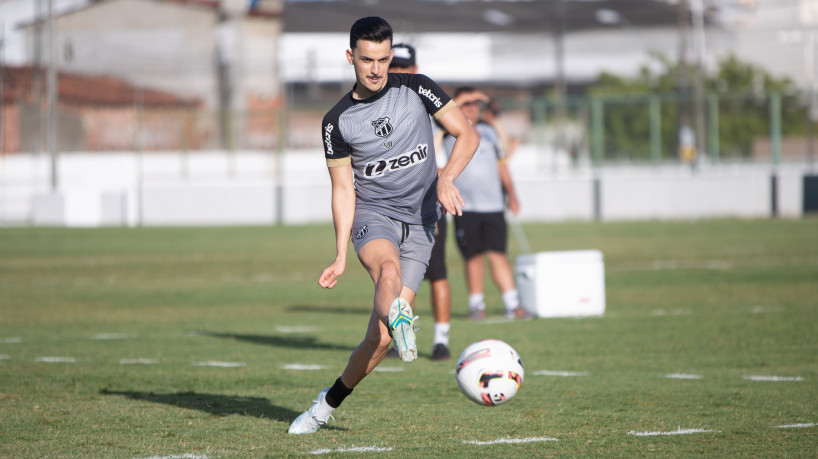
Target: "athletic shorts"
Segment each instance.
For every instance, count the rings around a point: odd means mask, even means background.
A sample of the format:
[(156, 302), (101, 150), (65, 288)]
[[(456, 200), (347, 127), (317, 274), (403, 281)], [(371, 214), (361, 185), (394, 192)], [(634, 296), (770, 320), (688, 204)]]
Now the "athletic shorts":
[(454, 216), (457, 243), (463, 258), (467, 260), (488, 251), (506, 253), (507, 245), (507, 226), (503, 212), (486, 213), (470, 212), (463, 212), (462, 216)]
[(447, 231), (447, 218), (445, 213), (437, 222), (435, 237), (435, 242), (431, 254), (428, 267), (424, 278), (433, 281), (441, 280), (447, 278), (447, 270), (445, 262), (446, 255), (445, 251)]
[(419, 289), (428, 265), (435, 239), (434, 233), (435, 229), (434, 223), (425, 224), (408, 224), (381, 214), (372, 210), (356, 209), (351, 235), (356, 254), (367, 243), (376, 239), (385, 239), (393, 243), (398, 249), (400, 257), (400, 266), (403, 285), (415, 292)]

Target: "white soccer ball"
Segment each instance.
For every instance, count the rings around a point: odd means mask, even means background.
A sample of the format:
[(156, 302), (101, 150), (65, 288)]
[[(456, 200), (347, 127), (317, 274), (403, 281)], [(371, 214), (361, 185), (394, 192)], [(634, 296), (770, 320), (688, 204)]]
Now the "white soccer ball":
[(463, 393), (475, 403), (486, 406), (493, 406), (503, 404), (515, 396), (520, 389), (524, 376), (523, 364), (519, 355), (512, 347), (503, 341), (492, 339), (487, 339), (472, 344), (465, 349), (458, 358), (456, 370), (456, 379)]

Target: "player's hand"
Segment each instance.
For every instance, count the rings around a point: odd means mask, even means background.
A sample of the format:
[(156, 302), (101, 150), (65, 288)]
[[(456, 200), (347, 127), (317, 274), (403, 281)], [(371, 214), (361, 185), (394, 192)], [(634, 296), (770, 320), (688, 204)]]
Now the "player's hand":
[(520, 210), (520, 206), (518, 201), (515, 197), (511, 197), (508, 202), (508, 207), (510, 212), (515, 216), (519, 214)]
[(345, 270), (345, 260), (336, 259), (333, 263), (323, 270), (318, 280), (319, 285), (324, 288), (333, 288), (337, 283), (339, 277), (342, 276)]
[(441, 178), (438, 180), (437, 189), (438, 199), (443, 207), (444, 211), (453, 215), (462, 216), (462, 208), (465, 207), (465, 203), (462, 198), (458, 190), (451, 181)]

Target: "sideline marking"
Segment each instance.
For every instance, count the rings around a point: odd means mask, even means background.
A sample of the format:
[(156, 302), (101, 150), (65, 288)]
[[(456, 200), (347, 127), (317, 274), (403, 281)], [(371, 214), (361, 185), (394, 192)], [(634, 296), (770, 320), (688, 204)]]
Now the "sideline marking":
[(381, 372), (403, 372), (404, 368), (403, 367), (383, 366), (385, 367), (378, 366), (372, 371)]
[(585, 372), (559, 371), (541, 370), (532, 373), (532, 375), (539, 376), (549, 376), (570, 377), (587, 376), (591, 373)]
[(0, 355), (0, 360), (10, 360), (10, 356), (8, 355)]
[(54, 363), (75, 363), (75, 358), (71, 357), (43, 356), (45, 357), (38, 357), (34, 360), (35, 362)]
[(0, 339), (0, 343), (7, 344), (17, 344), (22, 342), (22, 339), (19, 337), (9, 337), (7, 338), (2, 338)]
[(693, 374), (677, 373), (673, 373), (671, 374), (667, 374), (666, 373), (665, 378), (671, 379), (694, 380), (702, 379), (704, 377), (701, 375)]
[(183, 455), (159, 456), (154, 456), (143, 458), (141, 459), (207, 459), (210, 457), (205, 455), (197, 455), (188, 453)]
[(744, 376), (743, 379), (753, 381), (762, 381), (785, 382), (804, 381), (805, 379), (800, 376), (789, 377), (781, 376), (774, 376), (754, 375), (749, 376)]
[(780, 312), (784, 310), (784, 308), (780, 306), (774, 306), (756, 305), (751, 308), (748, 312), (754, 314), (773, 313)]
[(322, 454), (337, 453), (354, 452), (358, 453), (367, 452), (387, 452), (392, 451), (393, 448), (389, 447), (377, 447), (373, 446), (359, 447), (353, 447), (348, 448), (328, 449), (320, 449), (314, 450), (309, 452), (309, 454), (318, 455)]
[(691, 315), (692, 314), (691, 310), (687, 309), (678, 308), (669, 312), (663, 309), (656, 309), (651, 311), (650, 315), (657, 317), (666, 316), (670, 315), (675, 316)]
[(801, 423), (800, 424), (796, 424), (782, 425), (775, 426), (773, 427), (783, 429), (788, 428), (809, 428), (814, 427), (817, 425), (814, 423)]
[(281, 333), (301, 333), (314, 332), (319, 330), (319, 328), (314, 326), (278, 326), (274, 329)]
[(715, 431), (711, 429), (681, 429), (681, 428), (674, 431), (664, 432), (657, 431), (651, 432), (645, 432), (629, 431), (627, 434), (637, 436), (656, 436), (677, 435), (681, 435), (699, 433), (710, 433)]
[(312, 364), (314, 365), (304, 364), (287, 364), (283, 366), (282, 365), (282, 369), (287, 370), (305, 370), (309, 371), (316, 370), (322, 370), (328, 368), (323, 365), (318, 365)]
[(133, 364), (143, 364), (147, 365), (154, 364), (158, 364), (159, 362), (158, 360), (154, 359), (140, 358), (135, 359), (120, 359), (119, 363), (124, 365)]
[(130, 335), (122, 333), (99, 333), (101, 334), (96, 334), (89, 337), (89, 339), (94, 340), (120, 340), (130, 338)]
[(242, 367), (247, 365), (243, 362), (237, 362), (215, 361), (200, 361), (192, 363), (195, 366), (205, 366), (216, 367), (229, 368)]
[(470, 444), (482, 446), (488, 445), (499, 444), (506, 444), (521, 443), (558, 441), (558, 438), (546, 437), (532, 437), (530, 438), (515, 439), (513, 438), (503, 438), (495, 440), (487, 441), (463, 441), (462, 444)]

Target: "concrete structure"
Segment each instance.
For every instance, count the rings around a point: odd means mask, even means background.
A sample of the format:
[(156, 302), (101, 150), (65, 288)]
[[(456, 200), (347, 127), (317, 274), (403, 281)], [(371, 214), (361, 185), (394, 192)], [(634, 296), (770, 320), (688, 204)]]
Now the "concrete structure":
[[(281, 157), (261, 152), (222, 153), (123, 153), (62, 155), (59, 160), (60, 186), (56, 192), (50, 191), (48, 158), (24, 154), (0, 157), (0, 225), (94, 226), (249, 225), (324, 223), (331, 222), (330, 184), (320, 149), (285, 152)], [(524, 146), (509, 162), (522, 205), (520, 221), (663, 220), (732, 217), (743, 218), (802, 217), (805, 199), (803, 185), (805, 175), (816, 173), (806, 164), (743, 164), (699, 165), (696, 170), (684, 165), (611, 167), (599, 169), (569, 167), (567, 158), (542, 160), (544, 153)]]

